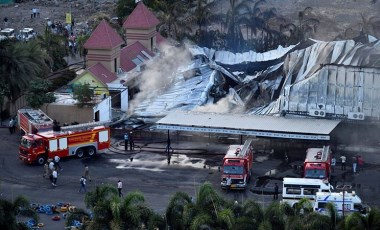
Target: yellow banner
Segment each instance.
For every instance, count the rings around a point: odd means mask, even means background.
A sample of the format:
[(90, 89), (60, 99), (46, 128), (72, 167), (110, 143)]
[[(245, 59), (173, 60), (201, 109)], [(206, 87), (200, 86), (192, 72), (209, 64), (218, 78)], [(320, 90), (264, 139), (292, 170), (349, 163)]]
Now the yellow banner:
[(67, 24), (71, 24), (72, 20), (71, 17), (71, 13), (66, 13), (66, 22)]

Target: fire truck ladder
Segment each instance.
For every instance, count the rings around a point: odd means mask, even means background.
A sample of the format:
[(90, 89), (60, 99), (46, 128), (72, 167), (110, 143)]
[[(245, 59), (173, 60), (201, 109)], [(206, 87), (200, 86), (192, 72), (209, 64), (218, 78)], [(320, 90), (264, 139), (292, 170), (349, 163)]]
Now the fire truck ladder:
[(83, 130), (87, 130), (94, 127), (101, 126), (109, 125), (112, 122), (108, 121), (101, 121), (97, 122), (92, 122), (80, 124), (76, 125), (66, 126), (61, 127), (61, 130), (64, 131), (74, 131)]
[(320, 159), (323, 161), (326, 161), (329, 155), (330, 150), (330, 146), (323, 146), (322, 153), (322, 155)]
[(247, 152), (249, 149), (252, 143), (253, 139), (247, 139), (244, 144), (242, 150), (242, 152), (241, 150), (239, 156), (244, 156), (248, 153)]

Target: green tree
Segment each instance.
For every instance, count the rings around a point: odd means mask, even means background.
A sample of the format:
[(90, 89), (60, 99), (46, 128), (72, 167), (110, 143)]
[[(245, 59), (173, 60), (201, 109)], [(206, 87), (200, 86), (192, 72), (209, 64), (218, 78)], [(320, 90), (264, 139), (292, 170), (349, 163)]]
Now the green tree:
[[(117, 2), (116, 9), (116, 13), (118, 17), (122, 21), (129, 15), (130, 15), (135, 8), (136, 6), (135, 0), (118, 0)], [(155, 5), (155, 0), (143, 0), (144, 4), (148, 7), (154, 7)]]
[(83, 107), (85, 105), (90, 105), (94, 104), (92, 102), (94, 94), (94, 89), (91, 88), (89, 84), (77, 84), (73, 86), (73, 97), (76, 101), (77, 99), (79, 103), (78, 102), (79, 107)]
[(3, 114), (3, 107), (4, 101), (6, 97), (9, 97), (9, 92), (10, 94), (8, 87), (8, 85), (2, 81), (0, 81), (0, 123), (2, 126), (3, 117), (4, 119)]
[(93, 211), (93, 219), (86, 224), (86, 229), (141, 229), (145, 226), (149, 226), (149, 229), (153, 229), (156, 227), (162, 229), (165, 224), (163, 218), (158, 215), (146, 206), (144, 195), (140, 192), (131, 192), (127, 194), (122, 198), (119, 197), (116, 188), (107, 184), (106, 186), (97, 187), (94, 192), (89, 192), (86, 194), (85, 201), (86, 205)]
[(344, 222), (345, 224), (345, 229), (348, 230), (357, 230), (361, 229), (372, 230), (379, 230), (380, 228), (380, 213), (379, 209), (375, 208), (372, 208), (367, 215), (362, 215), (361, 213), (357, 212), (351, 214), (346, 217)]
[(186, 193), (182, 192), (176, 192), (171, 198), (167, 207), (166, 210), (165, 216), (168, 224), (171, 228), (180, 230), (182, 229), (186, 229), (186, 226), (188, 226), (190, 222), (189, 218), (185, 218), (192, 214), (191, 211), (194, 205), (193, 205), (191, 197)]
[(29, 202), (25, 197), (21, 196), (19, 196), (12, 202), (9, 201), (4, 199), (0, 199), (0, 229), (7, 229), (11, 230), (15, 229), (27, 229), (25, 225), (17, 222), (17, 218), (20, 217), (29, 217), (33, 218), (36, 223), (38, 220), (38, 216), (36, 212), (30, 207), (30, 203)]
[(52, 33), (50, 29), (46, 27), (46, 28), (43, 35), (41, 35), (37, 36), (37, 40), (43, 50), (45, 50), (48, 55), (50, 59), (48, 63), (52, 71), (56, 71), (64, 68), (67, 67), (67, 63), (64, 57), (68, 55), (69, 51), (68, 49), (68, 45), (66, 39), (63, 35), (59, 35)]
[(28, 97), (26, 98), (28, 105), (32, 107), (33, 108), (39, 108), (45, 103), (51, 103), (55, 101), (55, 98), (53, 93), (49, 92), (50, 89), (52, 84), (49, 80), (41, 79), (31, 80), (30, 85), (28, 91)]
[(262, 205), (261, 205), (256, 202), (252, 200), (247, 200), (242, 206), (241, 211), (235, 214), (237, 217), (236, 221), (236, 225), (237, 229), (242, 229), (240, 230), (249, 229), (258, 229), (258, 228), (263, 221), (264, 219), (264, 211)]
[(49, 70), (48, 66), (46, 65), (47, 55), (35, 41), (31, 41), (26, 43), (9, 41), (2, 42), (0, 44), (0, 81), (7, 85), (9, 92), (9, 98), (13, 101), (15, 100), (25, 92), (32, 80), (40, 76), (46, 76)]
[(172, 38), (178, 40), (182, 39), (186, 31), (189, 32), (191, 31), (191, 16), (186, 13), (190, 5), (185, 1), (167, 0), (169, 1), (158, 1), (157, 4), (158, 13), (157, 13), (160, 23), (158, 26), (160, 32), (166, 37)]

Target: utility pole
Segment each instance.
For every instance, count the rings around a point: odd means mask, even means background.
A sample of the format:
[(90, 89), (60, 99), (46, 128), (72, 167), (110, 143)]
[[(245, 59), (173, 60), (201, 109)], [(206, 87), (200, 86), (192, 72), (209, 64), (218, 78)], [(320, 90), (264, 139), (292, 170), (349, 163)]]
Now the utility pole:
[(351, 185), (341, 184), (343, 185), (338, 185), (337, 184), (336, 189), (342, 190), (343, 191), (343, 195), (342, 210), (342, 215), (344, 219), (345, 213), (345, 193), (347, 190), (352, 188), (352, 186)]

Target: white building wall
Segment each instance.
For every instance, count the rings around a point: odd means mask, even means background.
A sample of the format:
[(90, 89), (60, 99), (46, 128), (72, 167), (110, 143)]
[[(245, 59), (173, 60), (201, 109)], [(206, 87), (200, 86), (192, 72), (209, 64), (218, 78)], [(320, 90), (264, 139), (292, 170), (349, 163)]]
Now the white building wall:
[(97, 105), (93, 107), (93, 116), (95, 121), (95, 114), (98, 110), (99, 112), (99, 121), (108, 121), (112, 120), (111, 102), (111, 98), (112, 97), (108, 96), (98, 104)]

